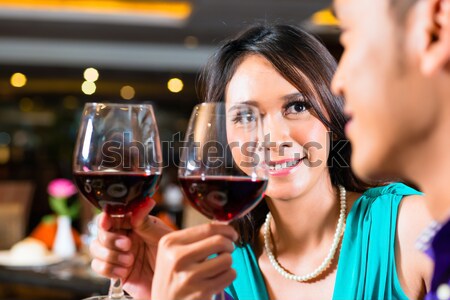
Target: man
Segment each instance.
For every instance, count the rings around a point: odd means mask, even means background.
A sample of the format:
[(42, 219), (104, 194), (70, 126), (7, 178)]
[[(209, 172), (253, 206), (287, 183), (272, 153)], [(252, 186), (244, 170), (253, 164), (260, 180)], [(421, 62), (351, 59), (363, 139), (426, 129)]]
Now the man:
[(341, 42), (345, 49), (333, 82), (333, 91), (346, 97), (346, 112), (350, 118), (345, 130), (353, 146), (352, 164), (356, 173), (364, 179), (391, 176), (397, 176), (415, 183), (427, 196), (427, 203), (434, 218), (444, 224), (434, 239), (429, 253), (435, 262), (435, 269), (428, 299), (450, 299), (450, 221), (450, 194), (448, 189), (450, 185), (450, 0), (334, 0), (335, 9), (342, 26)]

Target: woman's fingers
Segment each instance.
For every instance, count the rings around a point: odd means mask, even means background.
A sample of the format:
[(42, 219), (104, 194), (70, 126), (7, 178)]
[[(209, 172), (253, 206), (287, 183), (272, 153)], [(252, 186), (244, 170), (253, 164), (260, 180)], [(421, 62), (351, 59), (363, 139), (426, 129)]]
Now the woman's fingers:
[(130, 238), (123, 233), (119, 233), (111, 232), (104, 230), (100, 228), (98, 231), (96, 242), (98, 240), (100, 244), (104, 247), (112, 250), (121, 251), (129, 251), (131, 248), (131, 242)]
[(103, 212), (99, 214), (98, 221), (98, 226), (99, 228), (104, 230), (107, 231), (111, 229), (113, 223), (112, 222), (111, 217), (107, 214)]
[(91, 264), (91, 268), (97, 273), (105, 277), (110, 278), (127, 278), (130, 271), (130, 269), (100, 260), (96, 258), (92, 260)]
[[(206, 224), (171, 233), (164, 236), (159, 242), (154, 282), (160, 289), (153, 289), (153, 298), (158, 299), (205, 299), (229, 285), (235, 278), (235, 271), (231, 268), (232, 262), (231, 253), (234, 249), (233, 243), (238, 237), (234, 229), (229, 226), (221, 224)], [(217, 254), (214, 258), (209, 258), (212, 254)]]
[(233, 241), (237, 236), (233, 228), (226, 225), (214, 224), (209, 224), (191, 228), (169, 234), (163, 237), (160, 242), (158, 248), (158, 253), (172, 264), (175, 270), (184, 270), (191, 265), (203, 262), (210, 256), (214, 254), (226, 253), (230, 253), (234, 250)]
[(141, 221), (143, 222), (134, 222), (134, 219), (132, 217), (131, 223), (133, 227), (134, 232), (147, 244), (151, 246), (157, 246), (161, 238), (167, 234), (173, 232), (174, 230), (168, 226), (161, 220), (153, 216), (148, 216)]
[(107, 263), (114, 264), (125, 268), (133, 266), (134, 259), (133, 255), (129, 252), (116, 251), (106, 248), (99, 243), (97, 239), (91, 243), (90, 250), (91, 253), (95, 259), (103, 261)]
[(172, 229), (159, 219), (155, 217), (149, 215), (150, 212), (154, 207), (156, 203), (153, 199), (147, 198), (143, 204), (139, 206), (139, 209), (134, 210), (131, 215), (130, 224), (134, 232), (143, 239), (146, 244), (154, 246), (158, 246), (157, 245), (162, 236), (173, 231)]
[(205, 239), (214, 235), (221, 235), (233, 241), (237, 240), (238, 236), (237, 232), (230, 226), (222, 224), (214, 223), (216, 224), (205, 224), (189, 228), (179, 231), (170, 234), (172, 240), (176, 241), (177, 244), (189, 244), (197, 242)]
[(180, 287), (183, 287), (173, 294), (180, 296), (176, 298), (191, 299), (211, 299), (212, 295), (220, 293), (222, 291), (233, 282), (236, 277), (236, 271), (231, 268), (227, 268), (227, 269), (217, 274), (213, 277), (203, 278), (198, 278), (197, 273), (199, 271), (194, 271), (194, 270), (186, 272), (177, 280), (175, 280)]
[(237, 275), (235, 270), (231, 268), (216, 276), (205, 281), (203, 286), (207, 286), (211, 288), (212, 295), (217, 294), (221, 292), (227, 287), (235, 280)]
[(132, 227), (139, 227), (144, 221), (156, 204), (156, 202), (151, 198), (147, 197), (137, 208), (132, 211), (132, 215), (131, 222)]
[(230, 253), (221, 253), (215, 257), (208, 259), (202, 263), (195, 266), (195, 273), (197, 278), (201, 280), (206, 280), (213, 279), (218, 276), (225, 272), (230, 270), (232, 265), (232, 258)]
[(222, 235), (215, 235), (210, 237), (209, 237), (189, 245), (186, 245), (185, 250), (189, 255), (188, 259), (193, 262), (202, 262), (208, 257), (214, 254), (227, 253), (232, 253), (234, 249), (233, 241), (227, 237)]
[[(166, 270), (160, 273), (156, 271), (156, 276), (163, 277), (154, 280), (161, 282), (162, 289), (154, 290), (153, 298), (158, 299), (211, 299), (211, 296), (219, 292), (231, 284), (236, 277), (236, 273), (231, 267), (231, 256), (227, 253), (201, 263), (194, 263), (182, 270)], [(166, 272), (168, 274), (160, 274)]]

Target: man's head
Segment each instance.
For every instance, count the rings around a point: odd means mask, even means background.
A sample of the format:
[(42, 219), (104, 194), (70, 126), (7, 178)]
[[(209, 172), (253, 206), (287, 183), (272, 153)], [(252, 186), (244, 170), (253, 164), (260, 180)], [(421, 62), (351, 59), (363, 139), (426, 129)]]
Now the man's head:
[(435, 131), (450, 100), (450, 0), (335, 0), (334, 5), (342, 27), (341, 41), (345, 49), (333, 82), (333, 91), (346, 97), (346, 111), (350, 119), (345, 130), (353, 145), (352, 164), (357, 174), (365, 179), (384, 176), (399, 176), (414, 180), (411, 166), (420, 162), (424, 158), (415, 150), (423, 148), (423, 143)]

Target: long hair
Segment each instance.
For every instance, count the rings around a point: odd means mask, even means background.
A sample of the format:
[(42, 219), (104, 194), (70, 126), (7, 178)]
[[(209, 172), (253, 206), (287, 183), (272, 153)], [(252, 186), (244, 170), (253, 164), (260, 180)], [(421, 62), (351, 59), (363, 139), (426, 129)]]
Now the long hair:
[[(269, 61), (281, 76), (302, 92), (311, 105), (317, 118), (330, 130), (330, 138), (337, 147), (330, 147), (329, 157), (327, 162), (332, 184), (344, 186), (347, 190), (359, 192), (364, 191), (370, 186), (356, 178), (350, 167), (351, 150), (349, 141), (345, 138), (344, 129), (346, 119), (343, 112), (344, 103), (342, 97), (333, 95), (331, 91), (331, 81), (336, 69), (336, 61), (324, 46), (311, 35), (296, 27), (288, 25), (259, 25), (250, 28), (232, 39), (225, 42), (210, 59), (200, 75), (197, 88), (200, 98), (207, 102), (220, 102), (225, 101), (225, 90), (240, 63), (248, 55), (255, 54), (260, 55)], [(232, 223), (240, 235), (240, 243), (254, 243), (268, 210), (267, 204), (263, 200), (257, 207), (244, 217)]]

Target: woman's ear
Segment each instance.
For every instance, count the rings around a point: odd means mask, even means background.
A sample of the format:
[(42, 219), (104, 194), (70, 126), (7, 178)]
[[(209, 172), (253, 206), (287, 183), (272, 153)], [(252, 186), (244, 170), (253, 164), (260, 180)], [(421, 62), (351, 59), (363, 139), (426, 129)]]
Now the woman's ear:
[(450, 0), (429, 0), (427, 1), (420, 1), (420, 4), (425, 11), (418, 14), (418, 18), (427, 18), (424, 20), (419, 20), (425, 23), (423, 30), (424, 42), (424, 46), (420, 54), (421, 56), (421, 69), (424, 74), (428, 76), (442, 71), (450, 72)]

